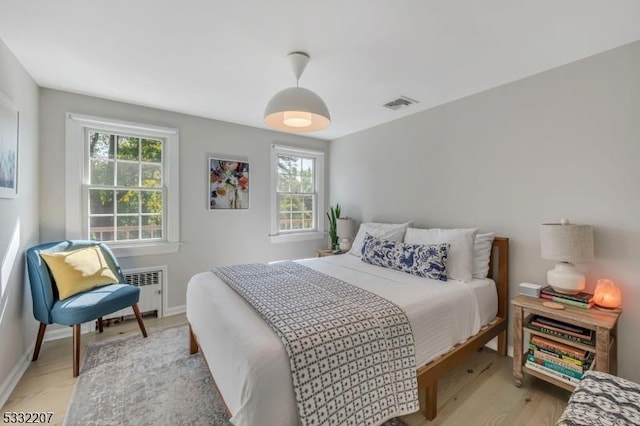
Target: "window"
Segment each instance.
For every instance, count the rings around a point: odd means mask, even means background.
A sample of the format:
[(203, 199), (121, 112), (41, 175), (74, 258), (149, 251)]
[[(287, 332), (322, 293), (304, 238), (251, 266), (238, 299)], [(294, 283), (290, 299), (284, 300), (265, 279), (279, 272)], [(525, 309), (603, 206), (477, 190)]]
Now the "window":
[(272, 175), (272, 217), (271, 232), (272, 242), (297, 241), (324, 238), (324, 152), (272, 145), (271, 167)]
[(129, 134), (123, 135), (88, 129), (86, 129), (86, 141), (88, 150), (87, 167), (89, 173), (85, 196), (88, 198), (88, 231), (89, 239), (108, 242), (133, 242), (153, 240), (164, 240), (163, 213), (165, 209), (163, 187), (163, 169), (162, 165), (164, 140), (147, 138)]
[(119, 255), (157, 254), (178, 251), (178, 210), (177, 151), (178, 135), (177, 130), (69, 114), (67, 120), (67, 164), (77, 166), (67, 168), (67, 237), (105, 241)]

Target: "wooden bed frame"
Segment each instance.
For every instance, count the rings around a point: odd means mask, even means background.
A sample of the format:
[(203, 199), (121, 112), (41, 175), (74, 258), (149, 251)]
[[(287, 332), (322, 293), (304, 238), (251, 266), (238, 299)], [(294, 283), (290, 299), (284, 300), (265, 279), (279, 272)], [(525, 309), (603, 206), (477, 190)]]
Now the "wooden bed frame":
[[(508, 306), (509, 301), (508, 288), (509, 239), (504, 237), (495, 237), (490, 257), (488, 277), (495, 280), (498, 296), (498, 310), (496, 318), (483, 327), (478, 333), (457, 345), (449, 351), (427, 364), (417, 369), (418, 386), (421, 410), (428, 420), (433, 420), (437, 414), (437, 383), (440, 378), (461, 363), (491, 340), (497, 336), (497, 351), (500, 356), (507, 356), (507, 340)], [(190, 344), (190, 354), (195, 354), (200, 350), (195, 333), (189, 324)], [(231, 417), (231, 414), (225, 404), (226, 411)]]
[(417, 369), (418, 385), (421, 409), (427, 420), (433, 420), (437, 414), (437, 380), (461, 363), (495, 337), (498, 337), (497, 346), (498, 355), (506, 356), (507, 350), (508, 305), (509, 301), (508, 290), (508, 265), (509, 255), (508, 238), (502, 237), (495, 237), (493, 243), (490, 259), (488, 277), (495, 280), (498, 296), (498, 309), (496, 318), (487, 324), (475, 335), (457, 345), (448, 352), (425, 365)]

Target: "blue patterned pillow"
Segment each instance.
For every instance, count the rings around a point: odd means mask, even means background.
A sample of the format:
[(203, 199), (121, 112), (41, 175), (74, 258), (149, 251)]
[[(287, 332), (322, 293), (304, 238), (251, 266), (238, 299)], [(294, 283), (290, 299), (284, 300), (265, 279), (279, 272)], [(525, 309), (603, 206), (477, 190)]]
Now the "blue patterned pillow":
[(445, 243), (432, 245), (412, 244), (408, 244), (392, 241), (382, 240), (368, 234), (365, 237), (362, 248), (362, 261), (375, 265), (385, 267), (436, 280), (447, 281), (446, 268), (447, 258), (447, 254), (450, 248), (450, 243)]

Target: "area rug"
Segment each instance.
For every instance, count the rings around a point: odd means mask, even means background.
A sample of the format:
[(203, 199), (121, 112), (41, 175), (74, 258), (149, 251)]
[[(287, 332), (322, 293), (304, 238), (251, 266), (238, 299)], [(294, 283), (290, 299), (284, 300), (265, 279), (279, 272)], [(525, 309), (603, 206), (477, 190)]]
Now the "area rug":
[[(124, 425), (138, 426), (145, 425), (206, 425), (217, 426), (230, 425), (223, 403), (201, 354), (188, 355), (188, 326), (179, 326), (150, 332), (148, 338), (144, 339), (139, 335), (88, 345), (84, 360), (64, 422), (66, 426), (93, 425), (99, 426)], [(383, 426), (407, 426), (401, 419), (392, 419)]]

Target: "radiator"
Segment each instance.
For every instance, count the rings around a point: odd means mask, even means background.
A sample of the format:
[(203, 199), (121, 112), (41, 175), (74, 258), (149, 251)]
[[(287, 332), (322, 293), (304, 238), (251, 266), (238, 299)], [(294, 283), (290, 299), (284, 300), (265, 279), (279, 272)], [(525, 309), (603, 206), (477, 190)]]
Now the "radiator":
[[(123, 271), (126, 283), (136, 286), (140, 288), (140, 298), (138, 304), (139, 309), (141, 313), (157, 312), (158, 317), (162, 316), (163, 279), (166, 273), (166, 266), (160, 267), (149, 267), (132, 269)], [(103, 318), (105, 319), (133, 315), (133, 311), (130, 307), (108, 315)]]

